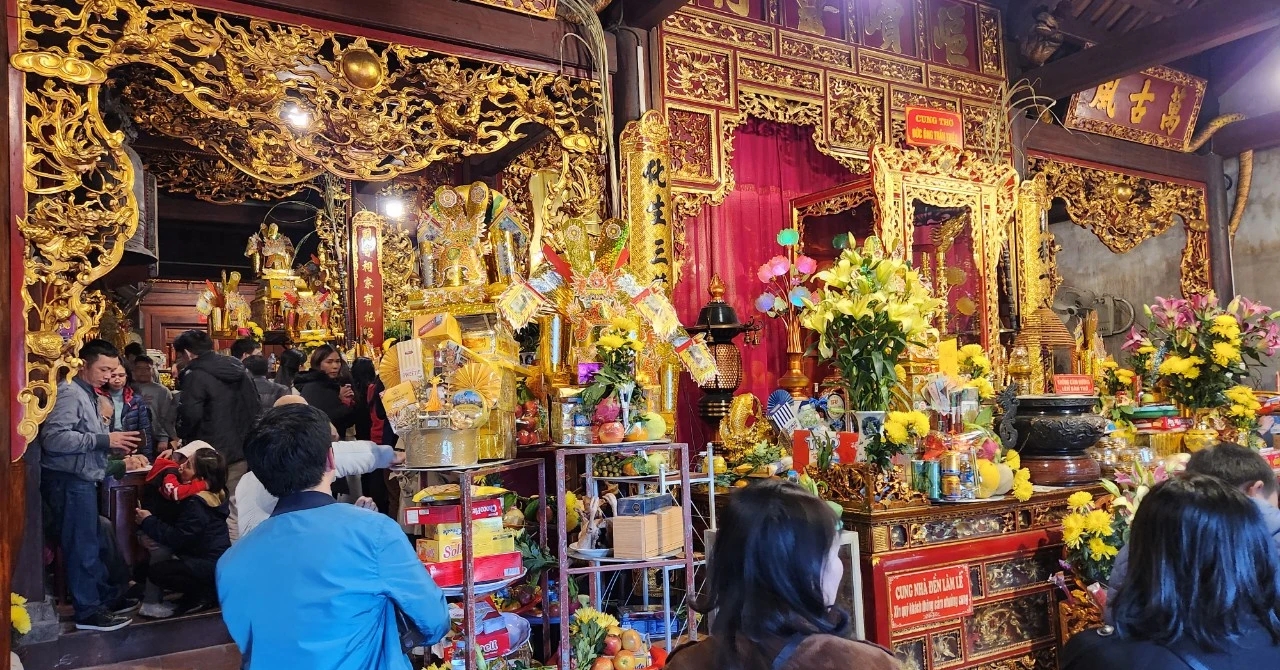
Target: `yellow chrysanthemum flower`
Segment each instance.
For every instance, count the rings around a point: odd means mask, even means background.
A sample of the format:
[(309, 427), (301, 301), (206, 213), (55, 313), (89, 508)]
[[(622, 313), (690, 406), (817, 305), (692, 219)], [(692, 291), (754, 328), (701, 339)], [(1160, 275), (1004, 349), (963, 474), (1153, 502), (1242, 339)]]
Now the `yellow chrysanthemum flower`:
[(1106, 360), (1101, 362), (1101, 367), (1104, 369), (1118, 369), (1118, 363), (1113, 360)]
[(984, 350), (980, 345), (974, 344), (967, 344), (960, 348), (959, 353), (961, 360), (965, 360), (973, 358), (973, 357), (986, 354)]
[(909, 439), (908, 429), (904, 424), (899, 422), (890, 420), (884, 424), (884, 437), (890, 442), (896, 444), (906, 444)]
[(1115, 556), (1118, 552), (1117, 548), (1108, 544), (1099, 537), (1094, 537), (1088, 541), (1088, 548), (1091, 558), (1096, 561)]
[(1020, 453), (1011, 449), (1005, 452), (1004, 463), (1013, 470), (1016, 476), (1020, 468)]
[(981, 399), (989, 399), (995, 395), (995, 390), (993, 384), (986, 377), (978, 377), (970, 382), (969, 386), (978, 390)]
[(1080, 547), (1083, 541), (1085, 517), (1079, 514), (1068, 514), (1063, 520), (1063, 539), (1064, 543), (1068, 548), (1075, 549)]
[(639, 329), (636, 321), (621, 317), (612, 319), (611, 325), (614, 329), (624, 333), (633, 332)]
[(1017, 501), (1024, 502), (1030, 499), (1033, 493), (1032, 484), (1028, 481), (1015, 481), (1012, 491), (1012, 493)]
[(1226, 342), (1215, 342), (1212, 347), (1212, 358), (1215, 363), (1224, 367), (1241, 360), (1241, 351), (1238, 347)]
[(602, 348), (609, 350), (614, 350), (620, 348), (626, 344), (626, 340), (620, 336), (614, 335), (604, 335), (597, 340), (597, 345)]
[(1025, 482), (1029, 484), (1031, 483), (1030, 478), (1030, 473), (1028, 468), (1020, 468), (1014, 471), (1014, 482)]
[(1151, 345), (1143, 345), (1137, 349), (1136, 353), (1142, 355), (1147, 355), (1154, 354), (1157, 350), (1155, 346)]
[(1094, 497), (1087, 491), (1079, 491), (1070, 495), (1067, 501), (1068, 507), (1072, 510), (1077, 512), (1086, 511), (1090, 508)]
[(1092, 510), (1086, 516), (1085, 527), (1088, 532), (1092, 534), (1107, 537), (1111, 536), (1114, 532), (1112, 525), (1113, 521), (1111, 514), (1103, 510)]
[(931, 428), (928, 416), (919, 411), (913, 411), (908, 413), (908, 417), (911, 428), (917, 436), (924, 436), (928, 434)]

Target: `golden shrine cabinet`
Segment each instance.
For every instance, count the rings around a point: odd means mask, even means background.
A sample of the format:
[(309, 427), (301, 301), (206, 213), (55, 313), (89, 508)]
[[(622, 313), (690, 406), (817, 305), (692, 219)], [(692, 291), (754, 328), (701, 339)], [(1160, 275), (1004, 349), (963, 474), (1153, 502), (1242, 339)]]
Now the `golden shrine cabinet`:
[(1066, 498), (1077, 489), (1064, 489), (1050, 493), (1038, 493), (1025, 503), (1012, 499), (865, 513), (845, 511), (845, 524), (860, 535), (867, 639), (891, 649), (907, 670), (1055, 670), (1060, 639), (1056, 588), (1049, 580), (1058, 570), (1062, 550), (1060, 521), (1067, 513)]

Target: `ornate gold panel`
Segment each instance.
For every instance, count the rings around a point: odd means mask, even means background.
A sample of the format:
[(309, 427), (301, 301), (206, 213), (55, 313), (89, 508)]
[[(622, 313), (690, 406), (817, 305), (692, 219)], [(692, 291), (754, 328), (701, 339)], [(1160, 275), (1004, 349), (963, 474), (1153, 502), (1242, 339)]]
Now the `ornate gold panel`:
[(974, 74), (957, 70), (953, 70), (931, 64), (928, 69), (928, 84), (930, 88), (964, 95), (990, 101), (997, 101), (1000, 97), (1000, 82), (977, 78)]
[[(1020, 183), (1018, 197), (1018, 205), (1013, 236), (1013, 247), (1017, 270), (1015, 280), (1018, 299), (1018, 314), (1024, 318), (1039, 308), (1048, 306), (1052, 303), (1054, 292), (1052, 277), (1053, 240), (1044, 223), (1044, 216), (1051, 204), (1044, 174), (1039, 174)], [(1038, 337), (1034, 332), (1027, 330), (1023, 336), (1030, 339), (1027, 346), (1032, 366), (1031, 393), (1043, 393), (1047, 389)]]
[[(971, 123), (980, 123), (980, 115), (999, 101), (1003, 59), (997, 24), (994, 39), (979, 40), (977, 52), (985, 63), (1000, 63), (999, 71), (979, 69), (980, 73), (933, 67), (925, 61), (861, 46), (857, 11), (849, 11), (848, 40), (832, 39), (778, 25), (776, 0), (764, 3), (766, 21), (753, 20), (689, 5), (666, 19), (660, 29), (663, 106), (673, 127), (674, 193), (677, 217), (691, 217), (707, 204), (719, 204), (734, 185), (729, 165), (734, 132), (750, 116), (775, 120), (780, 117), (802, 118), (807, 122), (817, 112), (814, 137), (817, 148), (857, 173), (866, 171), (870, 146), (900, 137), (892, 111), (913, 104), (962, 111), (959, 95), (979, 104), (971, 114)], [(904, 31), (900, 38), (920, 40), (918, 53), (928, 53), (924, 1), (912, 5), (914, 32)], [(697, 123), (683, 129), (676, 126), (676, 117)], [(984, 17), (999, 19), (999, 14), (988, 8)]]
[(748, 82), (786, 89), (805, 94), (821, 95), (824, 91), (822, 71), (784, 64), (774, 61), (749, 57), (739, 54), (737, 68), (739, 81)]
[(733, 90), (731, 67), (733, 56), (729, 51), (711, 50), (701, 46), (669, 40), (665, 40), (664, 55), (667, 66), (664, 76), (664, 91), (667, 96), (688, 100), (704, 102), (723, 107), (730, 107), (732, 103), (731, 94)]
[(950, 97), (942, 97), (913, 89), (894, 86), (891, 92), (890, 109), (897, 111), (901, 111), (908, 107), (918, 107), (956, 112), (960, 111), (960, 104), (958, 98)]
[(851, 49), (830, 46), (809, 40), (798, 39), (783, 35), (781, 45), (781, 55), (832, 66), (850, 71), (854, 65)]
[(897, 59), (860, 50), (858, 57), (859, 71), (864, 74), (891, 80), (920, 84), (925, 84), (925, 68), (923, 62), (903, 59)]
[(217, 204), (237, 204), (251, 200), (268, 202), (282, 200), (312, 186), (308, 183), (288, 184), (274, 184), (255, 179), (221, 158), (174, 151), (147, 151), (140, 154), (147, 172), (156, 177), (158, 185), (166, 192), (191, 194), (198, 199)]
[(974, 223), (976, 266), (982, 269), (985, 287), (985, 318), (983, 322), (983, 342), (989, 347), (996, 342), (999, 330), (997, 269), (1008, 235), (1016, 201), (1017, 174), (1010, 165), (988, 163), (967, 152), (951, 147), (940, 146), (919, 150), (902, 150), (881, 145), (872, 150), (872, 181), (880, 207), (880, 236), (886, 247), (894, 254), (905, 257), (910, 253), (908, 241), (914, 239), (914, 203), (916, 199), (939, 207), (968, 207)]
[[(119, 264), (124, 242), (136, 229), (138, 212), (132, 191), (134, 172), (123, 150), (123, 134), (108, 130), (99, 111), (99, 93), (114, 71), (128, 67), (129, 83), (123, 90), (145, 127), (191, 141), (256, 179), (278, 185), (297, 185), (322, 173), (366, 180), (385, 180), (454, 157), (493, 152), (524, 136), (528, 123), (548, 127), (566, 150), (589, 155), (598, 151), (593, 109), (602, 99), (594, 83), (502, 64), (465, 65), (458, 59), (416, 47), (373, 42), (321, 30), (217, 13), (170, 0), (65, 3), (19, 0), (16, 51), (9, 62), (24, 75), (24, 187), (29, 203), (17, 226), (26, 243), (22, 295), (27, 323), (25, 385), (18, 395), (24, 410), (18, 432), (31, 440), (55, 399), (56, 383), (81, 365), (75, 353), (98, 322), (105, 299), (86, 288)], [(320, 232), (332, 254), (333, 267), (341, 267), (345, 223), (328, 216)], [(342, 286), (346, 278), (330, 274)]]
[(1040, 156), (1032, 156), (1028, 158), (1029, 174), (1044, 174), (1049, 196), (1064, 200), (1070, 220), (1093, 233), (1114, 253), (1124, 254), (1144, 241), (1165, 232), (1181, 218), (1186, 228), (1187, 240), (1181, 259), (1181, 289), (1185, 296), (1206, 293), (1210, 287), (1207, 224), (1205, 214), (1205, 196), (1202, 187), (1155, 180), (1126, 173), (1104, 170)]

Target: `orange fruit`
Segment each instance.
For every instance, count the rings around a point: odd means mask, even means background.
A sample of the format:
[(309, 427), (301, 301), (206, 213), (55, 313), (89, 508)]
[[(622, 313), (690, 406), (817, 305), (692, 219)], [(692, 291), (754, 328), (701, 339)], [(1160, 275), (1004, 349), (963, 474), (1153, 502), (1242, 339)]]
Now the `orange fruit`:
[(629, 652), (636, 652), (642, 650), (644, 646), (643, 639), (639, 633), (634, 630), (628, 629), (623, 631), (621, 638), (623, 649)]

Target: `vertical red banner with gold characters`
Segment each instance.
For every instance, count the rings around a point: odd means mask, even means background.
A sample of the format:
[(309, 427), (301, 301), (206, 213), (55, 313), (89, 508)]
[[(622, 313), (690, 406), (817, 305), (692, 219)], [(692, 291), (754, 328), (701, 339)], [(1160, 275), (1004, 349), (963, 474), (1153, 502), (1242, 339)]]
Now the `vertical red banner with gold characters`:
[(355, 315), (356, 331), (347, 341), (363, 341), (373, 346), (380, 346), (384, 338), (383, 305), (383, 287), (380, 266), (382, 217), (373, 211), (366, 210), (354, 214), (352, 221), (352, 233), (354, 240), (354, 282), (352, 306)]
[(663, 115), (656, 110), (649, 110), (638, 120), (627, 124), (620, 137), (621, 168), (623, 207), (630, 225), (629, 253), (631, 271), (644, 286), (656, 285), (669, 297), (676, 280), (677, 269), (673, 261), (672, 198), (670, 179), (671, 150), (669, 133)]

